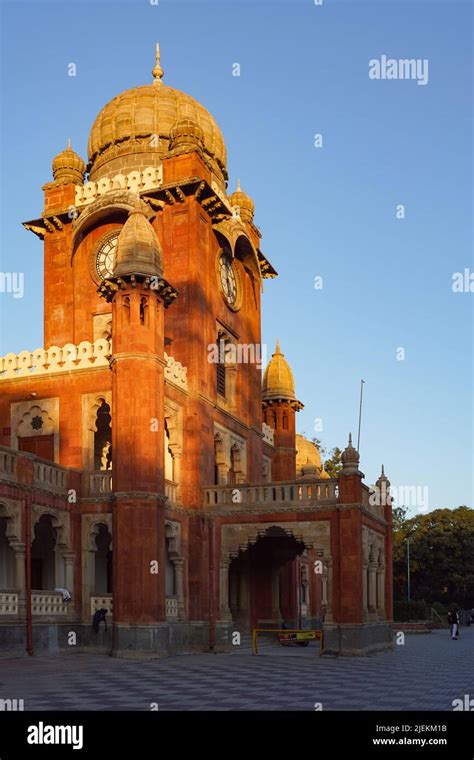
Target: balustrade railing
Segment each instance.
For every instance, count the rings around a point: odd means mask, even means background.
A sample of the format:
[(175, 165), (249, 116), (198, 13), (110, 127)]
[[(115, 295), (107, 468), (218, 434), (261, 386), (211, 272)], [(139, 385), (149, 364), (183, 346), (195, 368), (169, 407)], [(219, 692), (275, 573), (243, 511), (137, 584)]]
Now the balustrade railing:
[(18, 453), (6, 447), (0, 446), (0, 477), (11, 480), (16, 480), (17, 474), (17, 461)]
[(337, 480), (325, 480), (310, 482), (299, 482), (295, 481), (253, 486), (234, 485), (230, 486), (213, 486), (204, 488), (205, 504), (210, 505), (221, 505), (238, 508), (239, 505), (259, 505), (282, 504), (298, 506), (304, 506), (327, 501), (336, 501), (338, 490)]
[(166, 597), (166, 618), (178, 618), (178, 601), (176, 597)]
[(33, 464), (33, 483), (40, 486), (60, 492), (65, 493), (67, 489), (67, 469), (55, 464), (48, 462), (39, 460), (35, 460)]
[(178, 500), (177, 495), (178, 484), (172, 481), (165, 480), (165, 494), (167, 498), (170, 503), (177, 503)]
[(18, 615), (18, 592), (4, 590), (0, 592), (0, 615)]
[(94, 615), (95, 612), (100, 609), (106, 609), (110, 616), (113, 617), (113, 598), (112, 594), (104, 594), (100, 595), (95, 595), (91, 596), (91, 615)]
[(98, 495), (111, 494), (113, 486), (112, 479), (112, 470), (105, 470), (101, 471), (96, 471), (89, 474), (89, 495)]
[(32, 615), (55, 616), (66, 616), (68, 609), (68, 604), (64, 602), (62, 594), (60, 592), (38, 591), (32, 591)]

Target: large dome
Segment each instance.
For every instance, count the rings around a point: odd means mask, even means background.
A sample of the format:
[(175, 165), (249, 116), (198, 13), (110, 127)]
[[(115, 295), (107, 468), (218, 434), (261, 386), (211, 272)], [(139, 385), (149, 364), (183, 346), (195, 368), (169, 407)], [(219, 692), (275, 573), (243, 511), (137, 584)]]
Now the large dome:
[[(192, 120), (202, 132), (204, 153), (216, 175), (223, 179), (227, 179), (225, 143), (220, 129), (211, 114), (191, 96), (163, 84), (161, 78), (163, 74), (159, 59), (159, 49), (157, 46), (157, 62), (153, 72), (155, 78), (153, 83), (127, 90), (113, 98), (100, 112), (92, 127), (88, 144), (88, 169), (91, 179), (95, 180), (118, 171), (119, 165), (116, 159), (126, 160), (127, 171), (148, 165), (149, 156), (162, 158), (168, 152), (170, 143), (170, 132), (177, 122), (184, 120)], [(147, 154), (135, 165), (130, 154)]]

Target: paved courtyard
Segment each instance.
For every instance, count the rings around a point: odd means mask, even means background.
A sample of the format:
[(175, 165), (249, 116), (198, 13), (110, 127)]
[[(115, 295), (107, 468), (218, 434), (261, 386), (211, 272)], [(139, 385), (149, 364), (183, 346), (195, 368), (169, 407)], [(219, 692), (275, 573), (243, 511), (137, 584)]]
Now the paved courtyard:
[(363, 658), (319, 658), (317, 648), (284, 648), (264, 642), (257, 657), (251, 654), (248, 640), (230, 654), (183, 655), (155, 661), (130, 661), (98, 655), (80, 654), (0, 660), (0, 699), (13, 698), (24, 699), (24, 710), (150, 710), (151, 703), (158, 703), (158, 710), (315, 710), (315, 703), (321, 703), (323, 710), (452, 710), (452, 701), (467, 694), (474, 698), (474, 628), (462, 628), (460, 641), (451, 641), (447, 630), (405, 636), (405, 646), (396, 646), (394, 651)]

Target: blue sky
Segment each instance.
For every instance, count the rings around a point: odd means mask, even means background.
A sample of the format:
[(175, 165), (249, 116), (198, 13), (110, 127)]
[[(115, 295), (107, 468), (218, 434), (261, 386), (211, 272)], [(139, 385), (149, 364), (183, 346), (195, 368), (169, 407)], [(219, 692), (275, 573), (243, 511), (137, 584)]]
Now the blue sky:
[[(0, 353), (42, 346), (42, 244), (20, 224), (42, 211), (42, 185), (51, 179), (51, 160), (71, 136), (73, 147), (85, 157), (89, 129), (102, 106), (122, 90), (151, 81), (155, 42), (160, 40), (165, 82), (198, 98), (216, 118), (226, 139), (231, 190), (238, 179), (256, 203), (255, 220), (263, 232), (262, 248), (279, 273), (278, 280), (264, 282), (263, 335), (271, 353), (277, 336), (295, 375), (298, 396), (306, 406), (298, 416), (299, 431), (322, 438), (328, 448), (345, 445), (349, 429), (356, 435), (360, 379), (366, 380), (361, 442), (361, 467), (370, 483), (377, 477), (382, 461), (393, 485), (428, 487), (429, 509), (473, 503), (473, 293), (452, 293), (452, 273), (474, 268), (472, 257), (472, 11), (469, 1), (351, 2), (296, 0), (265, 2), (184, 2), (161, 0), (155, 6), (146, 0), (98, 2), (24, 2), (2, 3), (2, 271), (24, 271), (26, 292), (22, 300), (0, 292), (2, 323)], [(429, 82), (424, 87), (411, 80), (370, 80), (367, 62), (381, 57), (429, 59)], [(396, 204), (405, 204), (405, 219), (396, 219)], [(323, 134), (323, 148), (314, 147), (314, 134)], [(234, 62), (241, 64), (241, 77), (231, 76)], [(67, 65), (77, 65), (77, 77), (67, 76)], [(323, 289), (314, 289), (314, 277), (323, 277)], [(405, 349), (405, 361), (396, 361), (398, 347)], [(322, 418), (323, 431), (315, 431), (315, 418)]]

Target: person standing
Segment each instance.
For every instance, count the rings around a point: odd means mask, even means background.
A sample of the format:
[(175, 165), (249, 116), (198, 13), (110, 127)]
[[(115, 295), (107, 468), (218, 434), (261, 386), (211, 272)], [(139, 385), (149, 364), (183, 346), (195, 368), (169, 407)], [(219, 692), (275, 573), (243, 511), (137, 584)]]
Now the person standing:
[(451, 635), (452, 640), (459, 640), (459, 625), (460, 621), (459, 614), (456, 608), (452, 607), (448, 614), (448, 623), (450, 627)]

